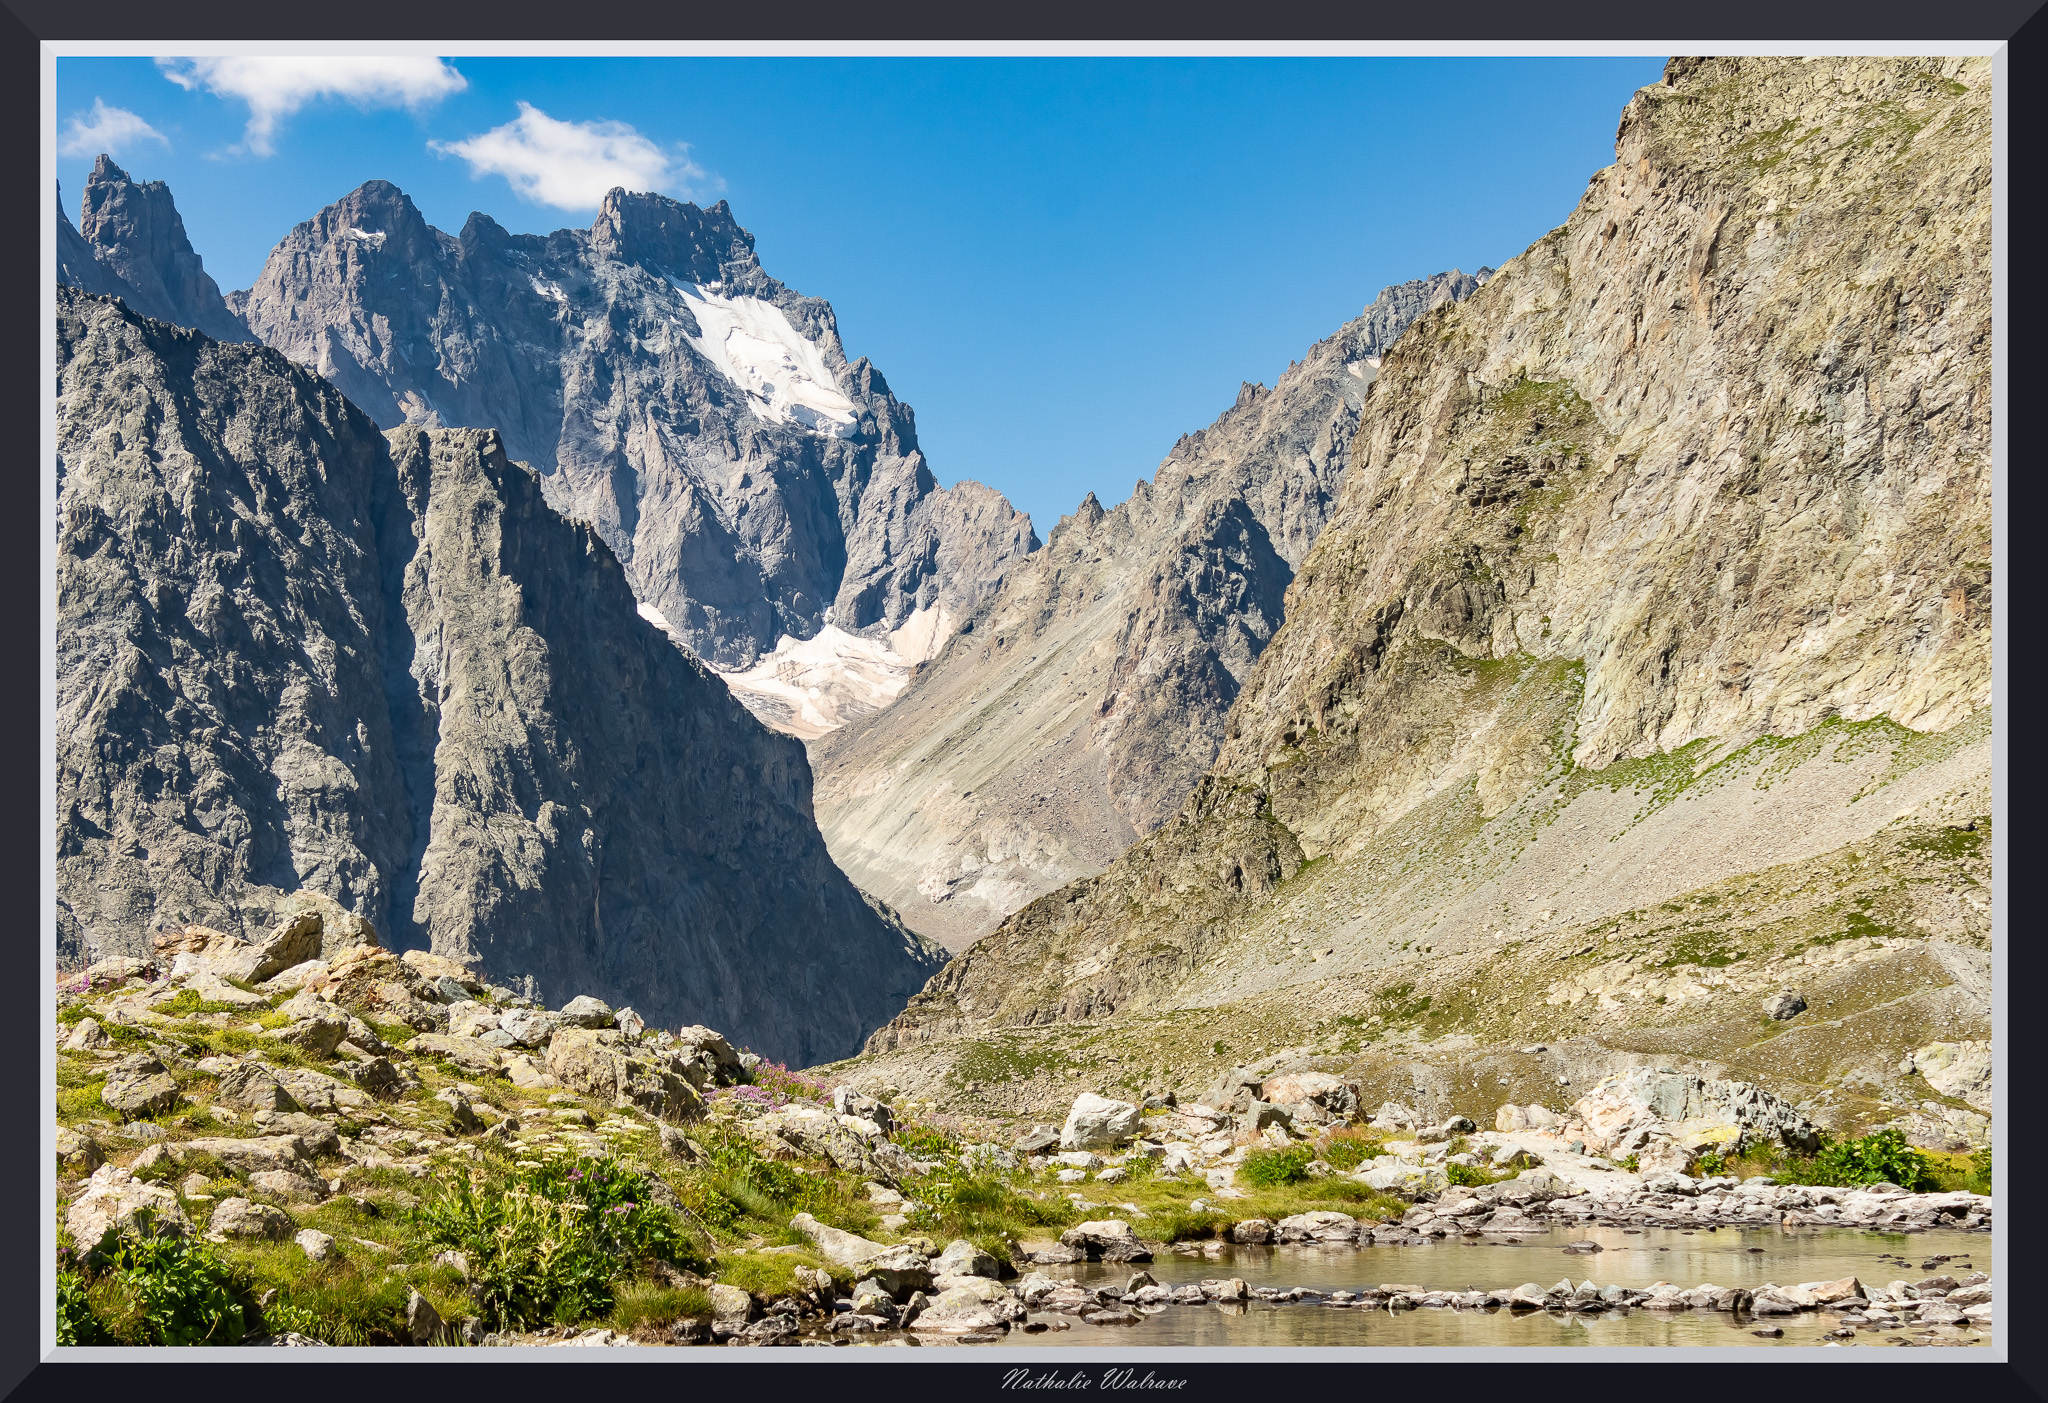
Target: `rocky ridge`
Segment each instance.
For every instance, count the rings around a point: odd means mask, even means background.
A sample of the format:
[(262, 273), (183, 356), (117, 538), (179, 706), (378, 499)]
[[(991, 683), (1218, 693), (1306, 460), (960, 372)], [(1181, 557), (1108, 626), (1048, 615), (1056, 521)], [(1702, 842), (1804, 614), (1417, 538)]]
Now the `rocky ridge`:
[[(1915, 1046), (1987, 1036), (1989, 764), (1988, 69), (1977, 61), (1681, 59), (1627, 107), (1616, 153), (1569, 219), (1467, 300), (1429, 312), (1390, 350), (1366, 399), (1340, 501), (1290, 589), (1285, 624), (1251, 670), (1214, 768), (1175, 817), (1102, 874), (1042, 898), (950, 966), (870, 1048), (898, 1078), (953, 1091), (997, 1029), (1066, 1056), (1087, 1041), (1161, 1075), (1213, 1059), (1159, 1042), (1187, 1011), (1237, 1045), (1387, 1062), (1387, 1077), (1427, 1079), (1503, 1056), (1518, 1036), (1590, 1041), (1587, 1057), (1687, 1057), (1789, 1076), (1853, 1124), (1922, 1113), (1921, 1134), (1960, 1135), (1954, 1107), (1899, 1083), (1894, 1069)], [(1778, 993), (1747, 978), (1828, 951), (1855, 951), (1808, 1038), (1746, 1005), (1704, 1010), (1657, 983)], [(1861, 865), (1894, 853), (1908, 862), (1896, 873)]]
[(549, 509), (538, 480), (489, 431), (398, 429), (388, 439), (332, 387), (269, 350), (220, 344), (69, 289), (59, 290), (58, 919), (60, 961), (148, 954), (153, 933), (200, 926), (238, 938), (268, 927), (302, 887), (331, 897), (396, 946), (428, 946), (534, 998), (593, 988), (666, 1022), (717, 1020), (772, 1056), (808, 1062), (850, 1048), (923, 980), (933, 961), (921, 944), (834, 868), (811, 818), (809, 771), (798, 742), (763, 730), (714, 677), (637, 616), (620, 564), (594, 532)]
[(1171, 815), (1218, 752), (1224, 715), (1282, 618), (1283, 595), (1334, 506), (1359, 408), (1382, 353), (1423, 310), (1471, 294), (1492, 272), (1448, 273), (1385, 289), (1363, 315), (1316, 345), (1271, 388), (1249, 385), (1211, 427), (1183, 437), (1153, 478), (1112, 511), (1090, 496), (1054, 529), (1044, 549), (1011, 566), (1001, 585), (889, 709), (813, 742), (820, 820), (835, 857), (859, 884), (901, 909), (913, 926), (960, 950), (1031, 898), (1100, 867)]

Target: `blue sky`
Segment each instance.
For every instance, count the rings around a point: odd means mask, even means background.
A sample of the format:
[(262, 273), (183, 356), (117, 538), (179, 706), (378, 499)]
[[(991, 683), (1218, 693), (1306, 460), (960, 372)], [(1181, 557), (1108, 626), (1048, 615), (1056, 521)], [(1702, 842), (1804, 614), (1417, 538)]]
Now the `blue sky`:
[(1593, 172), (1611, 161), (1617, 117), (1632, 91), (1659, 78), (1662, 59), (471, 59), (457, 54), (400, 68), (262, 70), (69, 57), (57, 63), (58, 172), (71, 218), (94, 153), (109, 142), (134, 176), (169, 181), (195, 246), (224, 291), (248, 286), (282, 233), (369, 178), (390, 179), (450, 233), (478, 208), (517, 232), (587, 225), (606, 177), (706, 203), (726, 197), (772, 276), (834, 304), (849, 356), (869, 355), (916, 414), (921, 443), (941, 483), (972, 476), (1005, 492), (1045, 532), (1090, 489), (1112, 506), (1152, 472), (1178, 436), (1210, 423), (1247, 379), (1267, 383), (1394, 281), (1506, 261), (1566, 218)]

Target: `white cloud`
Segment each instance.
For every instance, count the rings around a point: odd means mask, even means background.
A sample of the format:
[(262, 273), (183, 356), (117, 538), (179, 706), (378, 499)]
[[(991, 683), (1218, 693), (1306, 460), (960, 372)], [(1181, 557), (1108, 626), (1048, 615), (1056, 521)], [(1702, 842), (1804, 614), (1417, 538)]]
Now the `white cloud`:
[(431, 57), (232, 57), (157, 60), (167, 78), (190, 90), (203, 88), (219, 97), (241, 99), (249, 109), (244, 148), (264, 157), (273, 153), (273, 137), (281, 121), (315, 99), (338, 96), (362, 107), (420, 107), (467, 88), (467, 79), (444, 61)]
[(430, 148), (441, 154), (459, 156), (469, 163), (473, 179), (490, 174), (503, 175), (522, 199), (568, 210), (594, 210), (613, 186), (643, 192), (665, 190), (692, 199), (690, 182), (703, 179), (705, 172), (689, 160), (686, 146), (665, 150), (626, 123), (611, 121), (568, 122), (555, 119), (526, 102), (519, 102), (520, 116), (507, 124), (456, 143), (430, 142)]
[(57, 149), (61, 155), (76, 157), (94, 156), (101, 153), (117, 156), (125, 149), (131, 150), (141, 141), (152, 140), (168, 147), (167, 138), (137, 114), (121, 108), (107, 106), (102, 99), (95, 97), (91, 114), (73, 114), (59, 138)]

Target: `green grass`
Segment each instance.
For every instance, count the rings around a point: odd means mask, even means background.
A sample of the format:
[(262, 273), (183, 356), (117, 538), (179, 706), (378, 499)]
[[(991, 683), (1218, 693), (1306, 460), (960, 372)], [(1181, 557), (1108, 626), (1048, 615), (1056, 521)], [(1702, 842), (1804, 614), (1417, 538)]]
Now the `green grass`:
[(607, 1322), (613, 1329), (629, 1334), (637, 1328), (659, 1328), (684, 1318), (710, 1318), (712, 1307), (708, 1293), (698, 1288), (680, 1288), (652, 1282), (632, 1282), (618, 1288), (612, 1312)]
[(796, 1293), (803, 1289), (795, 1276), (798, 1266), (829, 1272), (841, 1289), (851, 1288), (854, 1279), (848, 1270), (811, 1251), (791, 1252), (735, 1251), (721, 1254), (713, 1264), (714, 1275), (720, 1283), (739, 1287), (759, 1297), (771, 1299)]

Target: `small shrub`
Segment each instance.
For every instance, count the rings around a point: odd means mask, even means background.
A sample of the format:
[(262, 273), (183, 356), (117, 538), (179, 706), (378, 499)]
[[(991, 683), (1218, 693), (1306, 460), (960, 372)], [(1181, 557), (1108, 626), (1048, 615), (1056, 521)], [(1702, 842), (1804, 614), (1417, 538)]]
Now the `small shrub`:
[(1247, 1155), (1239, 1170), (1239, 1175), (1246, 1184), (1261, 1188), (1283, 1187), (1300, 1183), (1309, 1179), (1307, 1167), (1316, 1156), (1313, 1147), (1306, 1145), (1295, 1145), (1280, 1149), (1256, 1150)]
[(57, 1281), (57, 1345), (62, 1346), (94, 1346), (114, 1343), (113, 1338), (91, 1307), (85, 1280), (77, 1271), (60, 1270)]
[[(244, 1336), (243, 1293), (233, 1269), (196, 1243), (177, 1236), (126, 1238), (112, 1233), (86, 1258), (81, 1282), (86, 1308), (115, 1343), (161, 1345), (234, 1344)], [(79, 1329), (74, 1298), (73, 1332)]]
[(1454, 1186), (1476, 1188), (1501, 1181), (1513, 1175), (1496, 1173), (1482, 1166), (1469, 1166), (1447, 1163), (1444, 1167), (1449, 1182)]
[(1993, 1156), (1991, 1147), (1987, 1145), (1970, 1155), (1972, 1171), (1964, 1187), (1974, 1193), (1989, 1195), (1992, 1191)]
[(608, 1312), (613, 1306), (612, 1282), (650, 1257), (676, 1263), (697, 1262), (694, 1250), (672, 1217), (648, 1199), (645, 1180), (611, 1160), (580, 1157), (572, 1161), (562, 1158), (508, 1175), (478, 1167), (415, 1210), (415, 1220), (430, 1245), (463, 1251), (470, 1262), (470, 1285), (480, 1309), (501, 1328), (523, 1328), (546, 1320), (567, 1323)]
[(1826, 1140), (1805, 1171), (1811, 1175), (1808, 1183), (1844, 1185), (1890, 1182), (1909, 1190), (1929, 1190), (1939, 1187), (1929, 1158), (1907, 1144), (1902, 1130), (1886, 1128), (1857, 1139), (1842, 1141)]
[(1381, 1139), (1356, 1131), (1337, 1131), (1324, 1142), (1319, 1152), (1321, 1158), (1338, 1170), (1347, 1172), (1355, 1170), (1361, 1165), (1385, 1152)]

